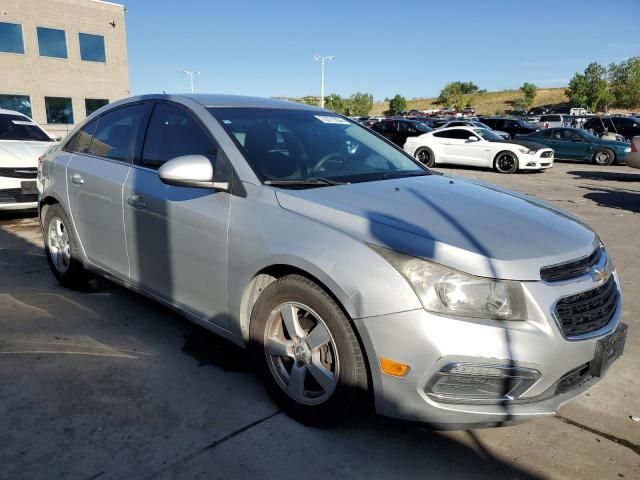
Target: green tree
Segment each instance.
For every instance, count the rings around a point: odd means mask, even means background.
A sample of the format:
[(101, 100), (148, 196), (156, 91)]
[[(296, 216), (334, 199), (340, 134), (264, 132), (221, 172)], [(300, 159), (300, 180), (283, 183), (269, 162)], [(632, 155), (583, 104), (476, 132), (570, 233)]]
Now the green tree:
[(319, 106), (319, 98), (315, 96), (307, 96), (297, 99), (297, 102), (315, 106)]
[(607, 69), (595, 62), (588, 65), (583, 74), (577, 73), (571, 78), (568, 88), (564, 91), (569, 98), (572, 105), (580, 107), (585, 107), (590, 110), (595, 111), (602, 109), (607, 110), (608, 106), (612, 99), (609, 89), (609, 84), (607, 78)]
[(354, 116), (361, 116), (368, 115), (373, 106), (373, 96), (370, 94), (358, 92), (352, 94), (348, 100), (348, 114)]
[(345, 114), (346, 105), (344, 99), (339, 95), (335, 93), (331, 93), (333, 94), (328, 95), (325, 99), (324, 107), (337, 113), (341, 114)]
[(523, 93), (524, 99), (524, 108), (530, 107), (533, 103), (537, 94), (537, 87), (531, 83), (526, 82), (520, 87), (520, 91)]
[(633, 57), (618, 64), (612, 63), (609, 67), (610, 91), (613, 98), (613, 102), (616, 107), (627, 108), (634, 108), (640, 105), (640, 57)]
[(464, 82), (456, 81), (446, 84), (445, 86), (441, 91), (438, 99), (438, 103), (450, 107), (460, 109), (472, 101), (472, 95), (481, 93), (477, 85), (472, 82)]
[(396, 115), (403, 111), (406, 111), (407, 107), (407, 103), (405, 98), (399, 94), (396, 94), (389, 102), (389, 108), (386, 113), (391, 116)]

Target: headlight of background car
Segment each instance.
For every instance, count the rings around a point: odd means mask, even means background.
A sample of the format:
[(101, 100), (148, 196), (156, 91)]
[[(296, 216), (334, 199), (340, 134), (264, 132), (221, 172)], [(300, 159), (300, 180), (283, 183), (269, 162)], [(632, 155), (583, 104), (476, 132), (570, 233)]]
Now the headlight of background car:
[(518, 151), (522, 153), (532, 155), (536, 153), (538, 151), (534, 150), (531, 150), (527, 148), (518, 148)]
[(386, 259), (404, 276), (414, 289), (426, 310), (437, 313), (480, 318), (506, 320), (526, 320), (527, 316), (525, 299), (521, 284), (514, 281), (506, 281), (474, 276), (458, 271), (418, 258), (375, 245), (368, 245)]

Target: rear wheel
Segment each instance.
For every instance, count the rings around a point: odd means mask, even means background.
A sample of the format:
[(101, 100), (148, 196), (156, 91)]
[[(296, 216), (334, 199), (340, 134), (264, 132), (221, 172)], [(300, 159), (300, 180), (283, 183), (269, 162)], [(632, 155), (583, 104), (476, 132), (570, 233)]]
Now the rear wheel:
[(47, 210), (44, 222), (45, 251), (48, 263), (53, 274), (63, 286), (76, 288), (86, 287), (91, 277), (82, 264), (78, 240), (72, 225), (66, 213), (60, 204), (53, 204)]
[(592, 158), (592, 162), (597, 165), (606, 166), (610, 165), (614, 162), (615, 158), (614, 152), (608, 149), (602, 149), (595, 152)]
[(423, 147), (418, 149), (415, 153), (415, 158), (421, 162), (421, 163), (430, 168), (435, 165), (435, 156), (433, 152), (429, 147)]
[(513, 153), (508, 151), (504, 151), (499, 153), (496, 157), (494, 161), (494, 168), (500, 173), (508, 174), (515, 173), (518, 169), (518, 161), (517, 156)]
[(287, 414), (306, 424), (324, 426), (334, 423), (347, 413), (361, 391), (366, 391), (367, 385), (366, 368), (359, 344), (349, 321), (334, 300), (319, 286), (306, 278), (298, 275), (289, 275), (278, 280), (268, 286), (260, 296), (252, 312), (250, 331), (252, 355), (268, 389)]

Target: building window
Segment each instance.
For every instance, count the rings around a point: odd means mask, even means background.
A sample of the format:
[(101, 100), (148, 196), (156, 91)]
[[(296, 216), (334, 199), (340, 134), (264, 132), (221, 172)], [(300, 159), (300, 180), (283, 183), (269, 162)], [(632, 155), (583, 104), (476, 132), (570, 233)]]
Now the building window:
[(24, 54), (25, 53), (22, 32), (22, 26), (19, 24), (0, 22), (0, 52)]
[(81, 33), (79, 33), (79, 37), (81, 60), (85, 61), (102, 62), (106, 62), (104, 36)]
[(0, 108), (10, 110), (16, 111), (28, 116), (28, 117), (32, 117), (32, 113), (30, 97), (26, 95), (12, 95), (0, 94)]
[(85, 99), (86, 116), (88, 116), (100, 108), (108, 104), (110, 100), (104, 99)]
[(67, 58), (67, 52), (66, 35), (64, 30), (52, 29), (51, 28), (37, 27), (37, 34), (40, 56), (60, 58)]
[(55, 97), (45, 97), (45, 103), (47, 119), (47, 124), (74, 124), (73, 115), (72, 102), (71, 98)]

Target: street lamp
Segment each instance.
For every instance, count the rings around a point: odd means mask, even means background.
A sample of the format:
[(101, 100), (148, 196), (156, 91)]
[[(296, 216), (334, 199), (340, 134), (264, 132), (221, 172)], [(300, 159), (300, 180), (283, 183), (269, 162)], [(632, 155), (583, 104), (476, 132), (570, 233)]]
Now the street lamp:
[(203, 72), (197, 71), (184, 70), (183, 73), (189, 76), (190, 78), (191, 93), (194, 93), (194, 76), (197, 75), (199, 75)]
[(321, 62), (321, 88), (320, 107), (324, 109), (324, 69), (325, 61), (329, 61), (334, 60), (335, 56), (324, 56), (316, 55), (315, 54), (314, 59)]

